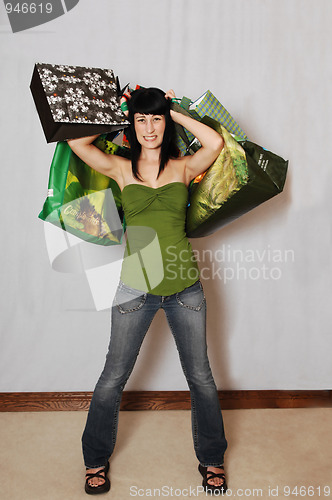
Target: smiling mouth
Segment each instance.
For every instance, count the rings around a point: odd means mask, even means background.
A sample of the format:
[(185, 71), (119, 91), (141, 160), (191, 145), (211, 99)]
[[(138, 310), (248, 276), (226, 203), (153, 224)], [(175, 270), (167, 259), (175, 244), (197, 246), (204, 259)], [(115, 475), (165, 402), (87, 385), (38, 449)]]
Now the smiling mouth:
[(153, 135), (155, 136), (144, 136), (144, 139), (147, 141), (154, 141), (157, 137), (157, 135)]

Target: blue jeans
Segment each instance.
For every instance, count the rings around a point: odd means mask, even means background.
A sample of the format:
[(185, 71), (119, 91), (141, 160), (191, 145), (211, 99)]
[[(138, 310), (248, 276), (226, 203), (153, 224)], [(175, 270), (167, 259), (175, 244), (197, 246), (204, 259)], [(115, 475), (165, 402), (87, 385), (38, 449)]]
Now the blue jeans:
[(223, 422), (217, 391), (211, 371), (207, 355), (206, 334), (206, 302), (201, 283), (198, 280), (195, 284), (178, 293), (168, 296), (157, 296), (131, 288), (120, 282), (114, 300), (112, 311), (111, 337), (105, 366), (94, 391), (82, 440), (84, 459), (87, 468), (95, 468), (104, 466), (113, 452), (116, 439), (119, 409), (123, 390), (133, 368), (146, 333), (158, 309), (163, 308), (176, 343), (184, 373), (190, 389), (192, 414), (192, 429), (195, 452), (199, 462), (204, 466), (219, 466), (223, 464), (227, 444), (224, 433)]

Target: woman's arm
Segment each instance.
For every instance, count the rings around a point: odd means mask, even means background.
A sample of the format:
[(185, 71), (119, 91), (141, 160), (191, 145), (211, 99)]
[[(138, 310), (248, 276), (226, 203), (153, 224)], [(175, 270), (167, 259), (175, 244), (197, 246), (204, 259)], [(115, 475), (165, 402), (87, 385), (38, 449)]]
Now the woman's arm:
[(181, 125), (194, 135), (199, 141), (202, 147), (193, 155), (186, 157), (186, 161), (185, 168), (187, 180), (189, 181), (205, 171), (211, 166), (218, 156), (223, 148), (224, 142), (222, 137), (216, 131), (204, 124), (190, 117), (171, 110), (171, 116), (175, 123), (177, 123)]
[(122, 178), (122, 173), (123, 167), (130, 161), (116, 155), (109, 155), (100, 150), (92, 143), (99, 135), (92, 136), (68, 140), (68, 144), (75, 154), (80, 158), (88, 165), (92, 168), (101, 173), (116, 180), (118, 182), (119, 178)]
[[(224, 143), (223, 138), (216, 131), (204, 124), (184, 114), (171, 110), (171, 116), (175, 123), (181, 125), (194, 135), (199, 141), (202, 147), (193, 155), (183, 158), (186, 160), (185, 167), (186, 176), (188, 182), (200, 174), (206, 171), (216, 159), (222, 150)], [(169, 98), (175, 98), (175, 94), (173, 90), (169, 90), (164, 97)]]

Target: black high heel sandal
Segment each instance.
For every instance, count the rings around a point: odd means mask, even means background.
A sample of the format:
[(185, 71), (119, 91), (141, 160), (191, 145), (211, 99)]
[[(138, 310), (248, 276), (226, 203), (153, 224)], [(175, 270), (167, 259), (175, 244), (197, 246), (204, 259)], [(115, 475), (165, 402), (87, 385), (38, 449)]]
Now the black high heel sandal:
[[(108, 492), (110, 489), (110, 481), (107, 475), (110, 466), (108, 461), (104, 468), (95, 473), (87, 473), (86, 475), (85, 488), (85, 492), (88, 494), (99, 494)], [(97, 486), (93, 486), (89, 485), (88, 481), (93, 478), (95, 478), (96, 477), (104, 480), (104, 483), (101, 484)]]
[[(207, 470), (207, 467), (205, 467), (200, 464), (199, 463), (198, 469), (201, 474), (203, 478), (202, 485), (203, 486), (205, 491), (211, 493), (215, 493), (213, 492), (218, 491), (222, 494), (226, 492), (227, 490), (227, 486), (226, 482), (225, 473), (223, 472), (219, 473), (215, 473)], [(207, 482), (211, 479), (214, 478), (217, 477), (223, 480), (223, 482), (220, 486), (216, 486)], [(224, 469), (224, 466), (219, 466), (221, 467), (216, 467), (219, 468)]]

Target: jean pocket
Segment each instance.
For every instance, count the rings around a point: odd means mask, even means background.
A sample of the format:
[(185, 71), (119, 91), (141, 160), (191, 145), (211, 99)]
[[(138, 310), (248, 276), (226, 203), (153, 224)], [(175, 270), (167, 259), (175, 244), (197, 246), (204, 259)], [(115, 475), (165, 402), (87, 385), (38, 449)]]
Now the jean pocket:
[(142, 308), (146, 302), (147, 294), (139, 290), (130, 287), (121, 282), (120, 283), (117, 290), (115, 295), (114, 302), (119, 312), (123, 314), (136, 311)]
[(197, 311), (201, 310), (205, 302), (205, 297), (204, 293), (203, 288), (200, 281), (198, 281), (193, 285), (176, 294), (176, 299), (179, 305), (188, 309)]

